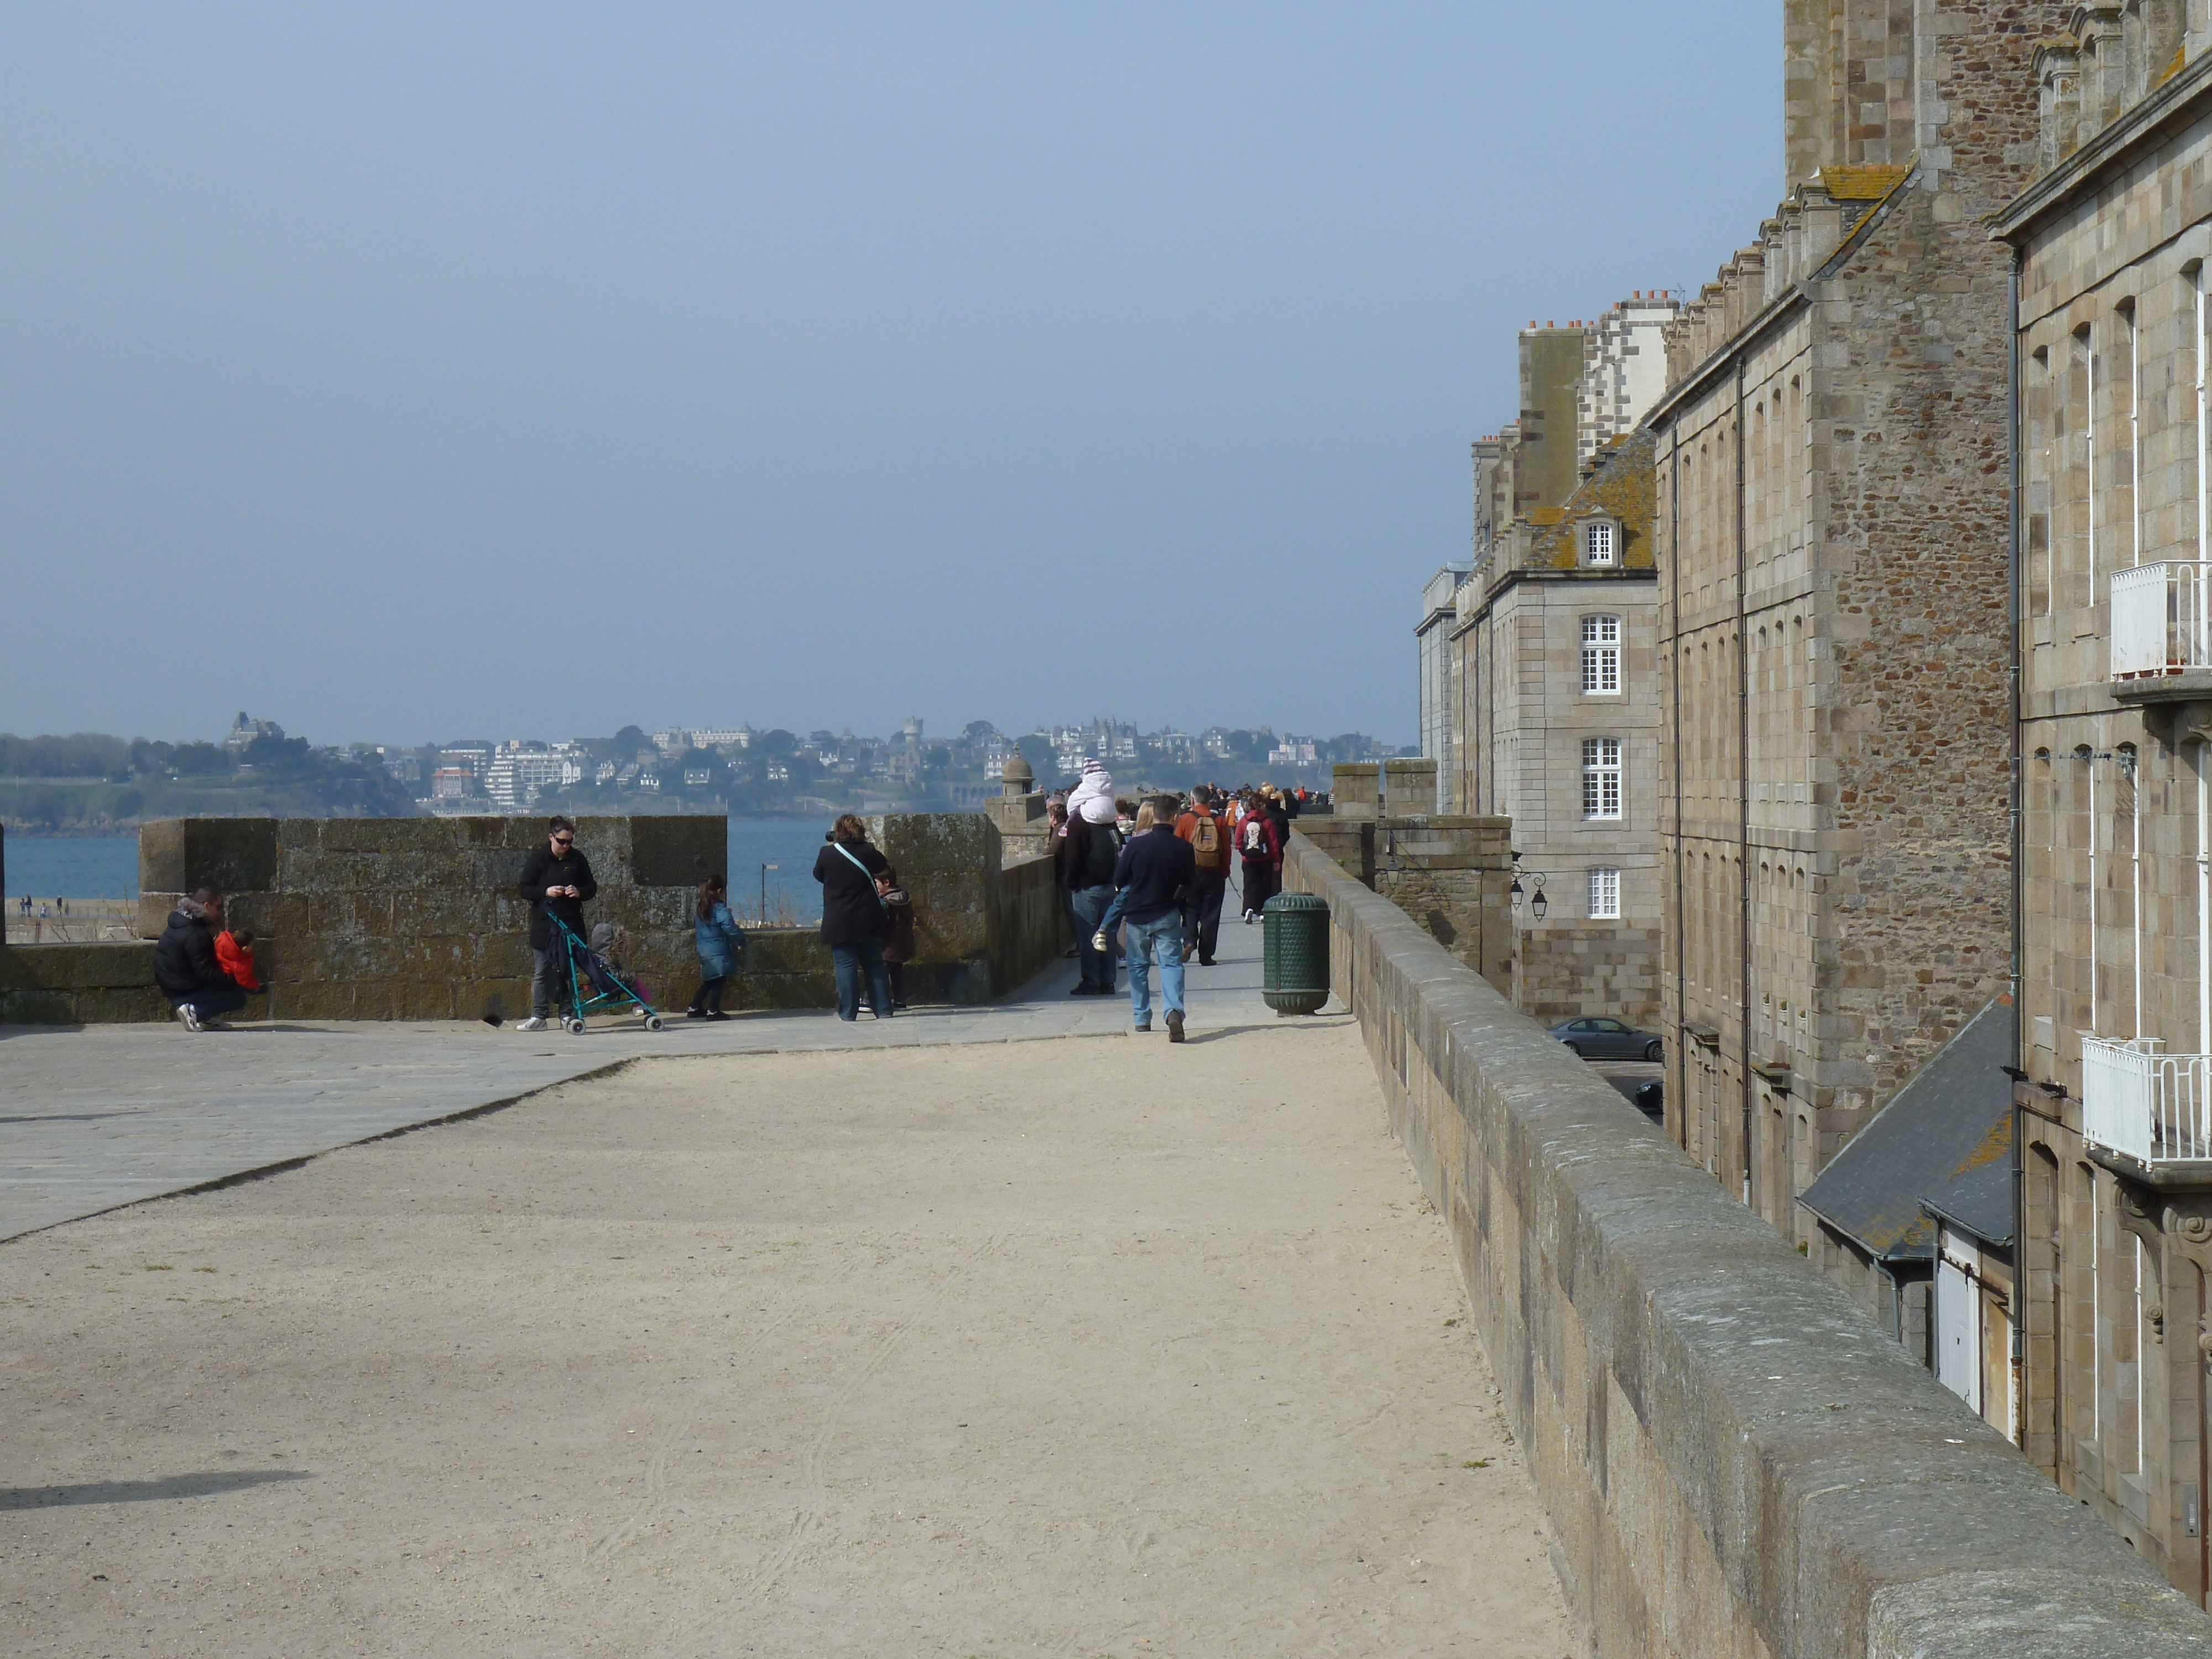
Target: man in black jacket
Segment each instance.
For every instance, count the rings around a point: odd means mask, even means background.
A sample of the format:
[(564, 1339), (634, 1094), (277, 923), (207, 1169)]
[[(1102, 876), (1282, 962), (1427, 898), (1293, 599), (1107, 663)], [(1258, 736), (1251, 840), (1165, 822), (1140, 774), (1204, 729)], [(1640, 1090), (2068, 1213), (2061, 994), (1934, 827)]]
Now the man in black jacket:
[(548, 846), (532, 851), (522, 870), (518, 891), (532, 905), (530, 935), (534, 963), (532, 1017), (516, 1028), (524, 1031), (544, 1030), (555, 1002), (566, 1006), (568, 981), (567, 949), (548, 917), (557, 917), (579, 938), (586, 937), (582, 904), (596, 896), (597, 884), (584, 854), (574, 847), (574, 826), (568, 817), (557, 815), (550, 819)]
[(1124, 933), (1134, 1029), (1141, 1033), (1152, 1029), (1148, 965), (1158, 964), (1170, 1042), (1184, 1042), (1183, 906), (1197, 873), (1193, 848), (1175, 834), (1176, 800), (1163, 796), (1148, 804), (1151, 823), (1122, 849), (1112, 879), (1122, 891)]
[(1112, 995), (1115, 988), (1115, 960), (1111, 940), (1103, 950), (1095, 946), (1093, 937), (1112, 901), (1114, 873), (1121, 848), (1110, 816), (1103, 822), (1095, 822), (1079, 812), (1069, 817), (1061, 856), (1061, 872), (1073, 918), (1079, 961), (1079, 979), (1071, 995)]
[(179, 902), (154, 951), (154, 969), (157, 985), (172, 1003), (179, 1020), (190, 1030), (198, 1032), (246, 1005), (246, 993), (220, 968), (215, 955), (212, 931), (222, 925), (222, 895), (204, 886)]

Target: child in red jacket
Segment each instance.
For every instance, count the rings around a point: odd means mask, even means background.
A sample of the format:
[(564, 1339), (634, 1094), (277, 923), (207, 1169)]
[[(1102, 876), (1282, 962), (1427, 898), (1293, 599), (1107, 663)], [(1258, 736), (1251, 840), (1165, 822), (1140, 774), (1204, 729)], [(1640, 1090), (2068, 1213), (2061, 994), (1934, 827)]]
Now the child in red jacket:
[(215, 953), (219, 968), (242, 988), (257, 994), (265, 988), (255, 975), (253, 945), (255, 936), (250, 929), (222, 930), (214, 939)]

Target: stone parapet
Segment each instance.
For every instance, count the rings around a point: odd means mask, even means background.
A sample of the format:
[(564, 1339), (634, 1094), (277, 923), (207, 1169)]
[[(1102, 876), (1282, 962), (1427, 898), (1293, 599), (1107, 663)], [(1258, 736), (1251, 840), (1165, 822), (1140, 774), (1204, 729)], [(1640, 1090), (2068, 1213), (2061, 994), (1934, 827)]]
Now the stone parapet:
[[(258, 965), (270, 986), (242, 1018), (441, 1019), (527, 1013), (531, 969), (527, 907), (516, 890), (524, 859), (544, 836), (542, 817), (398, 819), (182, 819), (148, 824), (141, 832), (140, 933), (156, 937), (179, 896), (204, 884), (224, 890), (229, 924), (254, 930)], [(1009, 854), (994, 823), (981, 814), (890, 814), (868, 820), (870, 832), (914, 898), (916, 954), (904, 975), (910, 1002), (981, 1004), (1024, 981), (1055, 957), (1066, 942), (1048, 860)], [(580, 818), (577, 836), (600, 887), (586, 918), (614, 923), (623, 937), (623, 963), (660, 1008), (680, 1007), (699, 980), (692, 927), (697, 884), (726, 860), (726, 821), (718, 815)], [(147, 944), (0, 948), (0, 1022), (106, 1023), (167, 1018), (167, 1004), (154, 986)], [(744, 963), (726, 991), (727, 1007), (828, 1007), (836, 1000), (830, 953), (814, 928), (750, 929)]]
[(1869, 1323), (1854, 1305), (1592, 1073), (1437, 945), (1419, 925), (1297, 836), (1285, 866), (1286, 885), (1327, 899), (1332, 916), (1332, 982), (1358, 1018), (1397, 1134), (1454, 1238), (1477, 1326), (1559, 1541), (1556, 1559), (1588, 1652), (1759, 1655), (1776, 1659), (2021, 1659), (2025, 1656), (2195, 1656), (2212, 1646), (2212, 1622)]
[(108, 943), (0, 948), (0, 1024), (76, 1024), (139, 1022), (167, 1018), (169, 1006), (154, 983), (151, 945), (145, 943)]
[(1432, 815), (1297, 822), (1291, 842), (1307, 841), (1360, 883), (1400, 905), (1456, 957), (1503, 993), (1511, 985), (1516, 935), (1510, 893), (1513, 875), (1509, 818)]

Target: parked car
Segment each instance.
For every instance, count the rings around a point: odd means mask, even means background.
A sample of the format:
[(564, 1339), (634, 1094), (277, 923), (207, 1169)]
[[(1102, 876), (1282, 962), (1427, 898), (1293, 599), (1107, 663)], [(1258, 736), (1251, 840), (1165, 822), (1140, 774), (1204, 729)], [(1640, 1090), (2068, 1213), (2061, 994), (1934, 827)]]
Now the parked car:
[(1659, 1119), (1663, 1117), (1663, 1081), (1653, 1079), (1638, 1085), (1632, 1100), (1638, 1109), (1651, 1118)]
[(1549, 1033), (1583, 1059), (1632, 1059), (1656, 1062), (1663, 1057), (1663, 1043), (1658, 1036), (1637, 1030), (1615, 1019), (1593, 1017), (1568, 1020), (1553, 1027)]

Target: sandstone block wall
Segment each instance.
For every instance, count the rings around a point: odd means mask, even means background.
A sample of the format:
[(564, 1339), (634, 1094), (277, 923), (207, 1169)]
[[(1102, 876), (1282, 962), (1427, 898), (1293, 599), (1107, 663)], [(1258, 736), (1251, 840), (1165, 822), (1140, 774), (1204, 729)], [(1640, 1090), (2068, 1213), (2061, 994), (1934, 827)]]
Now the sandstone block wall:
[[(544, 835), (539, 817), (438, 819), (182, 819), (149, 824), (141, 831), (141, 934), (157, 937), (179, 896), (204, 884), (225, 890), (230, 924), (255, 930), (258, 963), (271, 988), (241, 1018), (432, 1019), (526, 1015), (529, 1006), (528, 908), (516, 892), (523, 860)], [(869, 830), (915, 898), (917, 955), (905, 975), (910, 1002), (974, 1004), (1012, 990), (1054, 958), (1066, 943), (1048, 860), (1006, 856), (998, 829), (982, 815), (879, 816)], [(600, 886), (586, 920), (613, 921), (624, 936), (624, 963), (661, 1009), (681, 1009), (699, 979), (691, 925), (697, 884), (726, 860), (726, 820), (716, 815), (581, 818), (577, 835)], [(170, 1011), (153, 982), (150, 944), (0, 948), (0, 1022), (69, 1024), (165, 1019)], [(750, 929), (744, 965), (726, 993), (726, 1007), (824, 1007), (836, 1000), (830, 954), (815, 928)]]
[(1286, 884), (1330, 903), (1333, 983), (1359, 1019), (1395, 1130), (1454, 1239), (1477, 1325), (1558, 1535), (1561, 1573), (1589, 1653), (1814, 1659), (2003, 1659), (2202, 1655), (2212, 1643), (2212, 1622), (1864, 1319), (1858, 1309), (1590, 1072), (1440, 947), (1419, 925), (1298, 838), (1286, 865)]
[(1364, 885), (1392, 900), (1421, 924), (1447, 951), (1508, 995), (1515, 969), (1516, 921), (1509, 898), (1512, 873), (1509, 819), (1433, 816), (1419, 817), (1299, 819), (1293, 831), (1293, 843), (1303, 837)]

